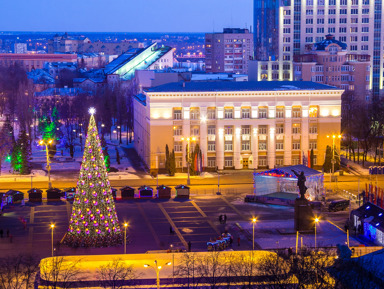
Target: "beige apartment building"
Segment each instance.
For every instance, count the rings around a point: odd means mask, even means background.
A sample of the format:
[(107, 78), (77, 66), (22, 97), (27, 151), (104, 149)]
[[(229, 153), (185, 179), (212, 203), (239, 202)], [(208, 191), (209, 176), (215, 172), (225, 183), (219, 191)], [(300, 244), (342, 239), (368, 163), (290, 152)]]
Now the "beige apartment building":
[[(315, 152), (314, 165), (321, 166), (324, 161), (326, 146), (333, 143), (326, 135), (340, 134), (340, 118), (342, 89), (313, 82), (299, 81), (273, 81), (269, 82), (187, 82), (171, 83), (148, 89), (134, 98), (134, 123), (135, 147), (138, 153), (150, 170), (155, 171), (163, 169), (165, 164), (165, 146), (175, 150), (177, 169), (187, 168), (186, 155), (188, 137), (192, 149), (198, 143), (202, 152), (202, 165), (205, 170), (228, 169), (260, 169), (305, 163), (312, 148)], [(338, 139), (335, 146), (339, 148)]]

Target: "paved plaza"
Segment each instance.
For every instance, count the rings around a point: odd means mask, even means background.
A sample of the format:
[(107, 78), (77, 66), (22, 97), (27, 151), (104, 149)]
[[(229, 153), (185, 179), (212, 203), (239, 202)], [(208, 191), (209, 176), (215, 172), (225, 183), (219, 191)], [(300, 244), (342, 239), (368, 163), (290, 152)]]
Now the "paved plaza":
[[(118, 216), (121, 223), (125, 221), (129, 222), (128, 235), (127, 253), (144, 253), (148, 251), (168, 250), (171, 246), (182, 249), (188, 248), (187, 242), (191, 242), (191, 251), (207, 251), (206, 243), (210, 240), (217, 237), (223, 232), (227, 231), (234, 236), (232, 250), (247, 250), (252, 248), (252, 226), (249, 220), (256, 215), (258, 219), (255, 230), (256, 249), (270, 249), (294, 246), (295, 242), (295, 234), (286, 235), (281, 232), (293, 231), (293, 208), (280, 206), (244, 203), (244, 194), (228, 194), (223, 196), (211, 195), (197, 195), (188, 200), (135, 200), (116, 203)], [(62, 201), (58, 203), (36, 205), (16, 206), (6, 208), (0, 218), (0, 228), (5, 232), (0, 241), (0, 250), (9, 254), (26, 253), (31, 253), (46, 257), (51, 255), (51, 233), (50, 224), (54, 222), (54, 245), (56, 254), (63, 255), (108, 254), (118, 254), (123, 253), (123, 246), (107, 248), (87, 249), (83, 248), (73, 249), (58, 245), (67, 230), (71, 206), (69, 202)], [(324, 220), (318, 230), (318, 238), (322, 241), (322, 234), (332, 231), (332, 240), (323, 239), (323, 245), (329, 245), (344, 242), (346, 234), (333, 225)], [(307, 245), (313, 245), (314, 235), (305, 235), (303, 239)], [(220, 214), (227, 214), (227, 224), (219, 224), (219, 218)], [(20, 219), (25, 218), (27, 224), (25, 229)], [(345, 221), (348, 212), (344, 212), (344, 217), (338, 219)], [(7, 237), (7, 229), (12, 238)], [(240, 246), (238, 246), (238, 237), (240, 237)], [(175, 233), (170, 233), (170, 226)]]

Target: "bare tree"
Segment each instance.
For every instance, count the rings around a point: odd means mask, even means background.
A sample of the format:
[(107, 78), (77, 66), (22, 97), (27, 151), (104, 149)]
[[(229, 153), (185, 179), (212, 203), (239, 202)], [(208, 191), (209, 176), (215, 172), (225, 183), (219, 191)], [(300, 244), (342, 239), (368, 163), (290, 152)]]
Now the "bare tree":
[(182, 286), (188, 288), (199, 288), (202, 277), (198, 275), (198, 271), (197, 270), (200, 264), (200, 259), (196, 253), (186, 253), (184, 254), (183, 254), (178, 266), (177, 267), (175, 271), (175, 277), (183, 278), (187, 280), (186, 281)]
[(81, 260), (80, 258), (76, 260), (66, 260), (63, 256), (54, 257), (45, 259), (41, 262), (40, 267), (40, 273), (41, 281), (44, 286), (49, 289), (64, 288), (71, 288), (79, 281), (80, 271), (79, 267)]
[(100, 280), (100, 283), (103, 288), (118, 289), (122, 288), (124, 286), (130, 285), (134, 285), (135, 281), (138, 276), (134, 273), (132, 265), (127, 265), (124, 260), (119, 259), (115, 259), (106, 265), (100, 266), (98, 272), (98, 280)]

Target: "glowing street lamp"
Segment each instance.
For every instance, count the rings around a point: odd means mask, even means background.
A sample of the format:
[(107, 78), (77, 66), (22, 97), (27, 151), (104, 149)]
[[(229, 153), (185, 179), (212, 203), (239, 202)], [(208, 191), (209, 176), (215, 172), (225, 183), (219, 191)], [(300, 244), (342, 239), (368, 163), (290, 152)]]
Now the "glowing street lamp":
[(253, 245), (252, 250), (254, 250), (255, 244), (255, 225), (257, 221), (257, 218), (253, 218), (252, 220), (253, 230), (253, 239), (252, 243)]
[(186, 140), (187, 142), (187, 177), (187, 185), (190, 185), (190, 165), (191, 161), (190, 154), (190, 142), (192, 141), (196, 141), (196, 138), (194, 137), (186, 137), (188, 138), (182, 137), (181, 139), (182, 141)]
[(315, 250), (317, 247), (317, 224), (318, 224), (320, 220), (317, 216), (314, 220), (315, 224)]
[(124, 224), (124, 230), (125, 228), (124, 235), (124, 254), (126, 254), (126, 237), (128, 224), (126, 221)]
[(337, 138), (339, 139), (343, 136), (339, 135), (331, 134), (333, 135), (327, 135), (327, 138), (332, 138), (332, 162), (331, 160), (332, 164), (332, 174), (331, 183), (334, 178), (334, 166), (336, 162), (335, 157), (335, 139)]
[[(162, 268), (162, 266), (159, 266), (157, 260), (154, 261), (155, 266), (150, 266), (152, 265), (146, 264), (143, 266), (146, 268), (151, 267), (155, 270), (157, 279), (157, 289), (160, 289), (160, 279), (159, 275), (160, 271)], [(172, 263), (173, 262), (168, 262), (164, 264), (168, 266), (171, 265)]]
[(53, 233), (55, 226), (56, 225), (52, 224), (50, 225), (51, 231), (51, 246), (52, 258), (54, 255), (53, 240)]
[(49, 140), (41, 140), (39, 141), (39, 145), (42, 146), (44, 145), (46, 149), (46, 153), (47, 165), (46, 167), (48, 172), (48, 184), (49, 188), (52, 188), (52, 186), (50, 178), (50, 172), (51, 168), (50, 164), (49, 153), (48, 146), (53, 143), (53, 140), (51, 139), (47, 139)]

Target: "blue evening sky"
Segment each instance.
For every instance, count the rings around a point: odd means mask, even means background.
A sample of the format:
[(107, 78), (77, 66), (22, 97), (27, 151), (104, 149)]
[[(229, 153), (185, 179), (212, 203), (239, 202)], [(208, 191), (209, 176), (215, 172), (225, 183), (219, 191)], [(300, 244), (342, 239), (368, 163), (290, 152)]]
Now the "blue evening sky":
[(222, 27), (243, 27), (252, 25), (252, 16), (253, 0), (118, 0), (0, 0), (0, 31), (73, 31), (96, 32), (203, 32), (222, 31)]

